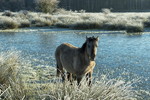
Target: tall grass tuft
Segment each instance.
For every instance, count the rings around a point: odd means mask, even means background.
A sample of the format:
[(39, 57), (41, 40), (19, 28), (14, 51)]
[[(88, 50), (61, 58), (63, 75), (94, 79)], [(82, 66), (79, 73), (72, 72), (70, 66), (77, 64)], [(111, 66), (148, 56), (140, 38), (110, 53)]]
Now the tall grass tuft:
[(20, 23), (19, 28), (30, 27), (31, 25), (31, 23), (27, 20), (24, 20), (20, 21)]
[(144, 23), (143, 21), (145, 27), (150, 27), (150, 17), (149, 17), (145, 20), (144, 19)]
[[(70, 82), (65, 82), (64, 84), (59, 82), (55, 83), (56, 84), (52, 83), (45, 85), (45, 87), (49, 88), (48, 93), (43, 94), (43, 93), (39, 91), (40, 96), (43, 97), (40, 99), (53, 100), (136, 100), (138, 96), (137, 95), (136, 91), (133, 89), (132, 84), (131, 82), (127, 83), (121, 80), (111, 79), (108, 80), (107, 78), (102, 78), (96, 81), (95, 81), (91, 87), (88, 86), (86, 80), (85, 82), (85, 78), (81, 83), (81, 87), (78, 87), (74, 81), (73, 85), (70, 85)], [(44, 92), (44, 87), (43, 90)]]
[(13, 29), (18, 28), (19, 25), (18, 22), (11, 18), (7, 17), (0, 17), (0, 29)]
[(13, 51), (9, 51), (5, 52), (1, 52), (0, 55), (0, 88), (2, 92), (1, 91), (0, 98), (4, 98), (8, 100), (21, 100), (25, 95), (24, 85), (23, 84), (21, 78), (21, 73), (19, 73), (20, 67), (22, 66), (21, 63), (20, 59), (18, 53), (19, 55), (19, 52)]
[(31, 26), (41, 27), (48, 26), (52, 25), (52, 21), (48, 20), (44, 18), (37, 17), (37, 18), (32, 19), (31, 24), (33, 25)]
[(126, 28), (127, 32), (143, 32), (144, 30), (144, 24), (142, 23), (136, 23), (138, 24), (134, 23), (136, 24), (129, 24)]

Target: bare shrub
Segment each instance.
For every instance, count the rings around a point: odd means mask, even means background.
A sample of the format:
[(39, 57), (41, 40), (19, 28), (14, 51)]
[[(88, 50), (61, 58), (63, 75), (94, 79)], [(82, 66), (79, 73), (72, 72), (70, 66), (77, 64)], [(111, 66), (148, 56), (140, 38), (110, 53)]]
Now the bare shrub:
[(37, 3), (37, 9), (45, 13), (51, 13), (55, 11), (57, 9), (59, 1), (57, 0), (38, 0)]

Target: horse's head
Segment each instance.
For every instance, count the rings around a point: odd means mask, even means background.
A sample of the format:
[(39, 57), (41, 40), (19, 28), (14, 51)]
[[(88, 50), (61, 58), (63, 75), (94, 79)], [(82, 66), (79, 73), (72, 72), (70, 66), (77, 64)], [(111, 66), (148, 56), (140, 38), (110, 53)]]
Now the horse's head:
[(91, 37), (86, 37), (86, 48), (87, 54), (90, 60), (94, 61), (97, 53), (97, 50), (99, 37), (93, 37), (95, 36)]

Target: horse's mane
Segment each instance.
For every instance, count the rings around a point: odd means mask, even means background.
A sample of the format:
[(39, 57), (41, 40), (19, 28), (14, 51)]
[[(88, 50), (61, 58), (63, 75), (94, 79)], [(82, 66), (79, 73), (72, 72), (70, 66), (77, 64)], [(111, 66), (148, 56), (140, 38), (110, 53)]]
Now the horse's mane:
[[(80, 52), (83, 53), (85, 52), (87, 41), (82, 45), (81, 49), (80, 47)], [(89, 39), (88, 37), (88, 41), (94, 41), (98, 39), (94, 37), (90, 37)]]
[(85, 42), (80, 49), (80, 52), (83, 53), (85, 52), (86, 46), (86, 42)]

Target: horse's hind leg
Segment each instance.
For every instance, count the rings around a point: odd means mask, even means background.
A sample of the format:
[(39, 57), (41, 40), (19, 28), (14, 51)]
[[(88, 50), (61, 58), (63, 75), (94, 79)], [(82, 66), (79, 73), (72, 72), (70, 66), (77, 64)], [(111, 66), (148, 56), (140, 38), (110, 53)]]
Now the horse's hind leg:
[(68, 72), (67, 73), (67, 77), (68, 81), (71, 81), (72, 79), (72, 74)]
[(65, 76), (66, 78), (65, 73), (63, 69), (62, 67), (61, 71), (61, 75), (63, 83), (65, 80)]
[(72, 73), (68, 72), (67, 73), (67, 78), (69, 82), (70, 80), (71, 84), (71, 86), (73, 81), (73, 77)]
[(59, 77), (61, 73), (62, 81), (65, 81), (65, 73), (63, 69), (63, 67), (59, 59), (56, 59), (57, 67), (57, 76)]

